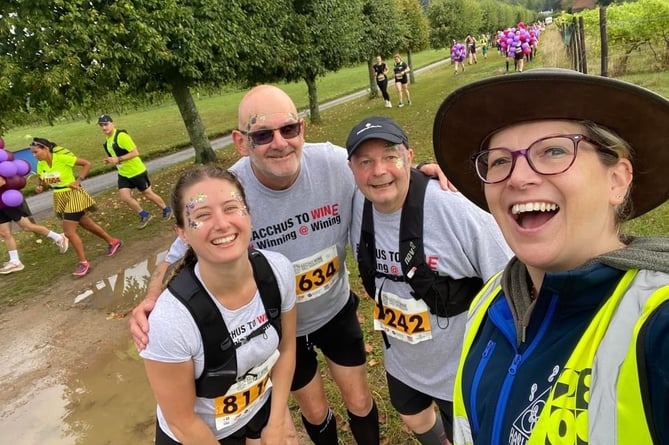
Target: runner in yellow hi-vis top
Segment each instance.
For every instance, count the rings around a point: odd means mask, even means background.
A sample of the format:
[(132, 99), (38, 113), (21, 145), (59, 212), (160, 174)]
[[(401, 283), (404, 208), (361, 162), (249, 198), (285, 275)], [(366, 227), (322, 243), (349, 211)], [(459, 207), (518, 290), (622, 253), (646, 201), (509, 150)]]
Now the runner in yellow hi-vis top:
[(152, 218), (151, 214), (143, 209), (139, 202), (133, 197), (132, 190), (136, 188), (149, 200), (161, 209), (163, 222), (172, 218), (172, 210), (159, 195), (152, 190), (150, 181), (146, 167), (140, 158), (138, 149), (129, 134), (124, 130), (117, 130), (111, 116), (104, 114), (98, 118), (98, 123), (107, 139), (103, 145), (108, 156), (103, 163), (116, 165), (118, 172), (118, 180), (119, 196), (128, 206), (139, 214), (140, 220), (138, 228), (143, 229)]

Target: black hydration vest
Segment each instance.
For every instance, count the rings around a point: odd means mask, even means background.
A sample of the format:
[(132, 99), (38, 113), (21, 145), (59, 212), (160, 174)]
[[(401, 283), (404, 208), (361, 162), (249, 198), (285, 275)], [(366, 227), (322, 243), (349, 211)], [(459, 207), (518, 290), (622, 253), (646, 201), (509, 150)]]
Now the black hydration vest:
[[(423, 210), (426, 188), (430, 179), (418, 170), (412, 169), (408, 194), (403, 205), (400, 223), (399, 248), (402, 276), (386, 274), (377, 271), (374, 224), (373, 219), (372, 203), (365, 199), (361, 229), (360, 244), (358, 249), (357, 258), (361, 279), (368, 294), (374, 299), (376, 295), (375, 277), (382, 277), (395, 281), (406, 281), (413, 289), (411, 295), (416, 299), (423, 299), (432, 313), (440, 317), (450, 317), (466, 311), (474, 297), (483, 286), (483, 280), (479, 277), (468, 277), (457, 279), (440, 275), (431, 269), (425, 261), (423, 242)], [(380, 291), (377, 301), (378, 309), (383, 309)], [(444, 250), (448, 251), (448, 246), (444, 246)]]
[[(237, 380), (237, 367), (236, 348), (241, 344), (235, 344), (219, 310), (195, 275), (193, 265), (181, 270), (168, 285), (170, 292), (185, 305), (193, 317), (200, 331), (204, 347), (204, 369), (202, 375), (195, 381), (197, 397), (213, 398), (223, 395)], [(252, 264), (254, 277), (268, 318), (268, 322), (278, 333), (281, 339), (281, 296), (275, 276), (266, 258), (257, 250), (249, 249), (249, 258)], [(244, 339), (244, 343), (256, 336), (264, 333), (268, 326), (262, 325)]]
[(107, 141), (103, 142), (103, 147), (109, 156), (110, 157), (116, 157), (124, 155), (130, 152), (123, 148), (118, 145), (118, 137), (120, 133), (127, 133), (127, 131), (123, 129), (118, 129), (115, 133), (112, 145), (112, 150), (111, 152), (107, 145)]

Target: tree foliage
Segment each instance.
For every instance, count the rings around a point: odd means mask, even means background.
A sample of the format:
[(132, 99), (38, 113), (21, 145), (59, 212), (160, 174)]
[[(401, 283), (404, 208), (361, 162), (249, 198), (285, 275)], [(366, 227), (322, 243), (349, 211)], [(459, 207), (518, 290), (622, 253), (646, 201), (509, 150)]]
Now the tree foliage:
[(402, 32), (401, 41), (398, 49), (406, 51), (420, 51), (429, 47), (429, 23), (424, 13), (419, 0), (397, 0), (397, 4), (398, 20), (400, 21)]
[(396, 19), (398, 13), (396, 0), (366, 0), (363, 5), (362, 16), (362, 27), (363, 31), (360, 37), (360, 41), (359, 46), (361, 50), (367, 57), (367, 61), (370, 74), (370, 90), (373, 97), (378, 95), (375, 77), (372, 73), (372, 67), (375, 62), (375, 57), (379, 55), (386, 60), (388, 66), (388, 59), (396, 49), (401, 47), (403, 34), (402, 22)]
[(367, 59), (368, 53), (365, 47), (360, 45), (365, 30), (362, 18), (363, 0), (295, 0), (293, 4), (294, 9), (283, 31), (283, 39), (287, 50), (286, 57), (278, 68), (276, 75), (289, 81), (303, 80), (307, 83), (310, 105), (310, 119), (316, 122), (320, 120), (316, 84), (316, 79), (329, 71), (336, 71), (349, 64)]
[(428, 11), (428, 15), (431, 31), (431, 44), (433, 48), (450, 48), (454, 40), (460, 40), (466, 35), (463, 25), (461, 22), (460, 17), (463, 12), (464, 6), (464, 0), (440, 0), (431, 2)]
[(215, 158), (190, 92), (194, 85), (219, 85), (226, 82), (251, 81), (266, 63), (274, 63), (275, 42), (280, 41), (278, 33), (288, 5), (280, 0), (271, 2), (258, 2), (251, 0), (233, 0), (222, 2), (211, 0), (117, 0), (76, 0), (36, 1), (6, 0), (0, 31), (0, 47), (3, 67), (0, 97), (8, 100), (11, 108), (0, 110), (0, 126), (5, 127), (8, 114), (20, 110), (28, 112), (35, 108), (54, 116), (78, 104), (88, 103), (95, 108), (95, 97), (103, 97), (111, 90), (139, 94), (166, 91), (174, 96), (196, 151), (196, 162), (212, 162)]
[(489, 33), (515, 25), (521, 21), (532, 22), (537, 14), (521, 6), (493, 0), (436, 0), (431, 2), (427, 13), (430, 25), (431, 33), (430, 41), (433, 48), (450, 48), (454, 40), (462, 41), (467, 34), (478, 35), (482, 33)]
[[(650, 62), (645, 64), (647, 68), (666, 69), (669, 64), (669, 3), (665, 0), (640, 0), (635, 2), (613, 3), (607, 7), (607, 22), (606, 26), (608, 43), (612, 50), (623, 53), (613, 71), (618, 74), (622, 74), (628, 71), (628, 64), (631, 58), (641, 57)], [(595, 51), (599, 50), (599, 13), (597, 9), (582, 11), (576, 15), (583, 17), (586, 37)], [(566, 25), (572, 22), (573, 15), (563, 14), (567, 18)], [(561, 18), (560, 23), (565, 23), (565, 19)]]

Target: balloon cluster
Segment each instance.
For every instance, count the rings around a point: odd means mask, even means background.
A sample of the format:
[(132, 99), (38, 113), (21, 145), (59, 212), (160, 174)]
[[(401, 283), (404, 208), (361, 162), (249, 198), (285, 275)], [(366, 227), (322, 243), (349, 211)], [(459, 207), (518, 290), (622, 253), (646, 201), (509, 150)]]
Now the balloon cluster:
[(532, 53), (532, 48), (538, 44), (539, 30), (535, 28), (527, 30), (524, 23), (520, 22), (517, 27), (513, 27), (500, 31), (498, 36), (502, 52), (508, 57), (514, 57), (516, 53), (521, 52), (526, 55)]
[(464, 44), (460, 43), (456, 43), (452, 46), (451, 51), (451, 61), (456, 62), (462, 62), (465, 60), (466, 54), (466, 49)]
[(28, 161), (21, 159), (14, 159), (14, 153), (4, 149), (4, 141), (0, 137), (0, 177), (2, 177), (4, 183), (0, 188), (0, 208), (7, 207), (18, 207), (23, 203), (24, 199), (23, 195), (20, 190), (26, 185), (26, 180), (25, 176), (31, 171), (31, 166)]

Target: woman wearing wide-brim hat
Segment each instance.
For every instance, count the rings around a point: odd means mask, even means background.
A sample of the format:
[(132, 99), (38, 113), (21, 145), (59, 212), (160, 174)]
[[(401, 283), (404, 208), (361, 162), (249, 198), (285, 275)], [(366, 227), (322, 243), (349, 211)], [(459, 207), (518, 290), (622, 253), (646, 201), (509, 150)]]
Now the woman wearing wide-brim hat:
[[(434, 151), (441, 168), (464, 195), (493, 214), (515, 256), (500, 275), (488, 282), (472, 305), (454, 395), (455, 444), (523, 443), (532, 444), (669, 444), (668, 418), (669, 370), (669, 237), (627, 237), (620, 232), (622, 223), (662, 205), (669, 197), (669, 101), (653, 92), (624, 82), (557, 69), (543, 69), (471, 83), (448, 96), (440, 107), (434, 125)], [(475, 116), (479, 126), (466, 125)]]

